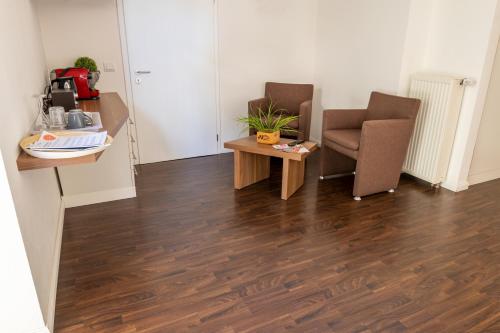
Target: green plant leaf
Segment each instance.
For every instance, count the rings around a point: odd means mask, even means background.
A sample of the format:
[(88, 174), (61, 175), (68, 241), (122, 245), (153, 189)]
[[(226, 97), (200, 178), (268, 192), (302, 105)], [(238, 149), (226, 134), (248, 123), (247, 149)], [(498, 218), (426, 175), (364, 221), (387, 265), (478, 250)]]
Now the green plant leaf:
[(237, 120), (244, 124), (249, 128), (262, 132), (266, 132), (285, 131), (291, 133), (299, 132), (297, 130), (288, 126), (289, 123), (299, 119), (299, 116), (286, 115), (287, 109), (279, 108), (276, 102), (275, 104), (271, 98), (269, 103), (263, 110), (262, 106), (257, 107), (257, 110), (250, 110), (250, 114), (248, 117), (240, 118)]
[(79, 57), (75, 62), (74, 66), (80, 68), (85, 68), (89, 70), (91, 72), (97, 72), (98, 70), (97, 64), (96, 63), (92, 58), (88, 57)]

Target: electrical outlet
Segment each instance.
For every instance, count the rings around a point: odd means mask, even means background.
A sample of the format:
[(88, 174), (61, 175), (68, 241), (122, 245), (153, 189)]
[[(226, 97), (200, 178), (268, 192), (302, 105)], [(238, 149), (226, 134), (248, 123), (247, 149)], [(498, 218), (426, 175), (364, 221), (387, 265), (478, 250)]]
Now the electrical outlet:
[(103, 68), (104, 72), (115, 72), (115, 67), (113, 63), (106, 62), (104, 63), (103, 64)]

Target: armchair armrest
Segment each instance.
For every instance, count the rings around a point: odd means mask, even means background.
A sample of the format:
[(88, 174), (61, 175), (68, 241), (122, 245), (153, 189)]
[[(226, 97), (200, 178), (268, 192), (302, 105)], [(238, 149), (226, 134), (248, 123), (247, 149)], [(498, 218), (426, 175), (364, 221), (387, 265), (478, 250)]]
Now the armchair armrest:
[(411, 124), (409, 119), (388, 119), (386, 120), (372, 120), (363, 122), (361, 136), (361, 143), (364, 140), (373, 140), (375, 139), (389, 142), (394, 141), (400, 142), (403, 141), (407, 141), (410, 139), (411, 131)]
[(412, 131), (410, 119), (389, 119), (387, 120), (376, 120), (364, 121), (361, 134), (360, 146), (357, 159), (356, 176), (353, 195), (357, 196), (361, 196), (393, 189), (397, 187), (408, 147)]
[(325, 110), (323, 113), (323, 132), (327, 130), (338, 129), (359, 129), (361, 128), (366, 117), (367, 109), (332, 109), (330, 110)]
[(310, 134), (310, 130), (312, 111), (312, 100), (309, 100), (304, 102), (300, 104), (299, 118), (298, 139), (301, 140), (305, 140), (305, 141), (309, 140)]
[(267, 106), (269, 102), (267, 98), (261, 98), (253, 100), (252, 100), (248, 102), (248, 114), (251, 115), (256, 113), (258, 108), (261, 107), (263, 108)]
[(409, 119), (390, 119), (386, 120), (375, 120), (365, 121), (362, 126), (359, 156), (372, 152), (382, 158), (381, 162), (385, 159), (391, 159), (397, 155), (399, 160), (400, 159), (404, 160), (411, 135), (411, 123)]

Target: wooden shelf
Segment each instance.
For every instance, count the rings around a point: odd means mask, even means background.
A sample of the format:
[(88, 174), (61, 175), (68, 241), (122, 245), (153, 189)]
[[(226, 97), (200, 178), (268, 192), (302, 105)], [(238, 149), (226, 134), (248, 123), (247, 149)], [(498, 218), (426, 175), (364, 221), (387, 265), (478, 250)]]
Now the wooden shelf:
[[(79, 101), (79, 107), (83, 110), (89, 112), (99, 112), (102, 121), (103, 127), (111, 137), (115, 137), (119, 131), (126, 122), (129, 116), (128, 109), (117, 93), (103, 93), (99, 100), (91, 100)], [(71, 165), (94, 163), (99, 159), (103, 152), (77, 158), (63, 159), (42, 159), (33, 157), (22, 151), (17, 159), (18, 170), (22, 171)]]

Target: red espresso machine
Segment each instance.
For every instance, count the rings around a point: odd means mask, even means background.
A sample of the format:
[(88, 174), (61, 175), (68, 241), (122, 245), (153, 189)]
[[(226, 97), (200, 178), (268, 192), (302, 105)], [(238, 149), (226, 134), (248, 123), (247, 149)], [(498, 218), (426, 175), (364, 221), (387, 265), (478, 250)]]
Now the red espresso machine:
[(76, 98), (80, 100), (85, 99), (99, 99), (99, 90), (95, 89), (95, 85), (99, 78), (99, 72), (89, 72), (89, 70), (85, 68), (81, 68), (71, 67), (72, 68), (56, 69), (51, 72), (51, 79), (52, 87), (56, 86), (56, 88), (65, 89), (68, 85), (74, 90), (77, 95)]

